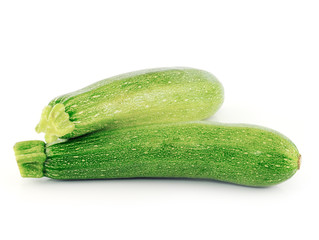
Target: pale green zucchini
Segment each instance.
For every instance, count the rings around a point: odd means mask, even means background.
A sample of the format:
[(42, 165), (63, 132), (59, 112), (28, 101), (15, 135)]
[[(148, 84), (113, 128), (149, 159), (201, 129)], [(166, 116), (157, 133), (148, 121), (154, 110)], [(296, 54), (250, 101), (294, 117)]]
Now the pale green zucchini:
[(277, 184), (286, 180), (295, 174), (300, 165), (300, 155), (295, 145), (287, 138), (278, 132), (258, 126), (222, 124), (203, 122), (191, 122), (153, 125), (112, 130), (108, 131), (102, 130), (80, 137), (67, 140), (59, 143), (47, 144), (41, 141), (29, 141), (17, 143), (14, 148), (21, 175), (25, 177), (40, 177), (44, 176), (56, 179), (97, 179), (151, 177), (212, 179), (250, 186), (267, 186)]
[(216, 112), (223, 102), (223, 88), (219, 81), (211, 74), (202, 70), (187, 68), (164, 68), (160, 69), (153, 69), (134, 72), (121, 75), (100, 81), (83, 89), (58, 97), (51, 101), (44, 109), (39, 123), (36, 128), (36, 132), (44, 132), (46, 141), (52, 142), (59, 138), (72, 138), (104, 128), (109, 130), (117, 128), (149, 124), (201, 120), (207, 118)]

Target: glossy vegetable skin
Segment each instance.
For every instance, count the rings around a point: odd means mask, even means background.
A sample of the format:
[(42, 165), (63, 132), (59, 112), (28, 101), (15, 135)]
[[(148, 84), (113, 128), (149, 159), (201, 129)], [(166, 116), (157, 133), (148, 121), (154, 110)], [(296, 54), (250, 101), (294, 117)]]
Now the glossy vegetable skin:
[(204, 122), (190, 122), (186, 123), (163, 124), (129, 128), (107, 131), (103, 130), (77, 138), (58, 143), (45, 145), (42, 141), (29, 141), (16, 143), (15, 150), (20, 171), (23, 177), (40, 177), (44, 176), (56, 179), (100, 179), (145, 177), (192, 178), (210, 179), (251, 186), (268, 186), (280, 183), (288, 179), (295, 174), (300, 165), (300, 155), (295, 145), (287, 138), (278, 132), (258, 126), (210, 123)]
[(39, 123), (36, 128), (36, 132), (44, 132), (46, 141), (50, 143), (60, 138), (66, 139), (79, 136), (104, 128), (109, 130), (119, 128), (149, 124), (180, 122), (200, 120), (207, 118), (216, 112), (223, 102), (223, 88), (220, 82), (211, 74), (205, 71), (189, 68), (162, 68), (160, 69), (149, 69), (120, 75), (103, 80), (77, 91), (60, 96), (52, 100), (44, 109)]

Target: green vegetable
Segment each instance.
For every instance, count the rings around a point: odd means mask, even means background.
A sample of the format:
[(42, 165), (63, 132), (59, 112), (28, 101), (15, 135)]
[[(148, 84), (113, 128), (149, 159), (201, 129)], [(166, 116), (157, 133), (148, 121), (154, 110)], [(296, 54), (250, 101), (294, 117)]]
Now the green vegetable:
[(265, 186), (277, 184), (290, 178), (298, 170), (300, 163), (300, 155), (296, 147), (289, 139), (277, 132), (257, 126), (222, 124), (202, 122), (188, 122), (143, 126), (108, 131), (102, 130), (80, 137), (52, 144), (45, 145), (42, 141), (34, 141), (18, 142), (14, 148), (22, 177), (40, 177), (45, 176), (56, 179), (96, 179), (145, 177), (196, 178), (211, 179), (252, 186)]
[(109, 130), (124, 127), (160, 123), (170, 123), (174, 122), (202, 120), (214, 114), (219, 108), (223, 101), (223, 88), (219, 81), (211, 74), (202, 70), (187, 68), (165, 68), (161, 69), (154, 69), (135, 72), (124, 74), (100, 81), (83, 89), (58, 97), (51, 101), (44, 109), (39, 123), (36, 128), (36, 132), (44, 132), (46, 141), (52, 142), (59, 138), (72, 138), (104, 128)]

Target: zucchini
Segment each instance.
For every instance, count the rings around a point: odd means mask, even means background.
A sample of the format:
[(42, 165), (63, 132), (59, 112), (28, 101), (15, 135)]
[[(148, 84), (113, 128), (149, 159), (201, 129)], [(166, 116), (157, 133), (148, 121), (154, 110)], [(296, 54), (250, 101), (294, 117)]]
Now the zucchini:
[(223, 88), (220, 82), (211, 74), (202, 70), (187, 68), (164, 68), (145, 70), (124, 74), (100, 81), (83, 89), (63, 95), (52, 100), (43, 110), (40, 121), (36, 128), (37, 133), (45, 132), (45, 140), (49, 143), (54, 141), (58, 138), (72, 138), (104, 128), (109, 130), (124, 127), (143, 125), (147, 124), (164, 123), (201, 120), (207, 118), (216, 112), (223, 102)]
[(194, 178), (211, 179), (251, 186), (267, 186), (277, 184), (286, 180), (295, 174), (300, 164), (300, 155), (295, 145), (286, 137), (275, 131), (257, 126), (234, 124), (222, 124), (203, 122), (180, 123), (162, 124), (111, 130), (110, 131), (102, 130), (76, 138), (50, 144), (46, 144), (41, 141), (27, 141), (17, 143), (14, 148), (17, 161), (22, 177), (40, 177), (44, 176), (55, 179), (100, 179), (150, 177), (187, 178)]

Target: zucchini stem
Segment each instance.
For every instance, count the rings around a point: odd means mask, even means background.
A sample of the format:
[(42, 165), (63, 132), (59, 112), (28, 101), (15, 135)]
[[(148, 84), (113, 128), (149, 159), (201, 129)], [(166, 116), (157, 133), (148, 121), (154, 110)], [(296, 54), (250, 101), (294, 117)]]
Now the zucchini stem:
[(70, 121), (68, 113), (65, 112), (65, 107), (63, 104), (59, 103), (53, 106), (53, 107), (49, 105), (44, 108), (42, 112), (41, 118), (39, 123), (36, 127), (36, 132), (39, 133), (44, 132), (45, 134), (45, 138), (46, 142), (50, 143), (55, 141), (60, 137), (72, 132), (73, 131), (75, 127), (74, 123)]
[(45, 148), (45, 143), (42, 141), (35, 140), (31, 141), (27, 141), (19, 142), (14, 145), (14, 150), (16, 158), (17, 163), (20, 171), (21, 176), (27, 178), (39, 178), (43, 177), (43, 175), (44, 163), (46, 159)]
[(300, 169), (301, 161), (301, 157), (302, 157), (299, 153), (298, 162), (298, 171)]

